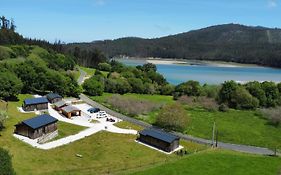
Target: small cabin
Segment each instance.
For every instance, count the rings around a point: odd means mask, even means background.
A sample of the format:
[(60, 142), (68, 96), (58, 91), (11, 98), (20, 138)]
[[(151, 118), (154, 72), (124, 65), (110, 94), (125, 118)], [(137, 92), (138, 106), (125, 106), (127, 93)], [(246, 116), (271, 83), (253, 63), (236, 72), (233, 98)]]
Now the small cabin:
[(62, 100), (62, 96), (58, 95), (60, 94), (54, 93), (50, 93), (46, 95), (46, 97), (50, 103), (54, 103), (58, 102)]
[(62, 108), (61, 109), (62, 113), (68, 118), (70, 118), (74, 116), (81, 116), (81, 110), (73, 106), (69, 105), (70, 106), (66, 106)]
[(57, 119), (49, 115), (45, 114), (44, 115), (40, 115), (36, 117), (29, 119), (23, 121), (14, 126), (17, 128), (15, 129), (14, 133), (27, 137), (28, 137), (31, 139), (35, 139), (40, 137), (46, 134), (51, 133), (57, 130)]
[(179, 142), (180, 138), (172, 134), (162, 131), (154, 129), (145, 129), (139, 132), (139, 136), (137, 140), (146, 144), (150, 145), (154, 147), (162, 150), (166, 152), (171, 152), (178, 148), (179, 146)]
[(62, 108), (67, 106), (67, 103), (66, 102), (62, 100), (63, 101), (59, 101), (53, 104), (55, 110), (60, 111), (58, 112), (62, 112), (61, 108), (62, 110)]
[(31, 98), (25, 99), (22, 108), (23, 106), (23, 110), (27, 111), (42, 110), (47, 110), (48, 108), (48, 102), (47, 98), (43, 97), (39, 97), (41, 98)]

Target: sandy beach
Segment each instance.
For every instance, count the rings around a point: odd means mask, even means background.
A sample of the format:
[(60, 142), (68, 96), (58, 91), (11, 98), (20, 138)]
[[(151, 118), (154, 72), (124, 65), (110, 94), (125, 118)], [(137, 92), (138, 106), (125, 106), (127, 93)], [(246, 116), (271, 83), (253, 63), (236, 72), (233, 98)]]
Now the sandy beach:
[(147, 60), (146, 61), (146, 62), (154, 64), (163, 64), (167, 65), (172, 64), (188, 64), (188, 63), (184, 61), (172, 60), (160, 60), (156, 59), (158, 60), (154, 59), (149, 59)]

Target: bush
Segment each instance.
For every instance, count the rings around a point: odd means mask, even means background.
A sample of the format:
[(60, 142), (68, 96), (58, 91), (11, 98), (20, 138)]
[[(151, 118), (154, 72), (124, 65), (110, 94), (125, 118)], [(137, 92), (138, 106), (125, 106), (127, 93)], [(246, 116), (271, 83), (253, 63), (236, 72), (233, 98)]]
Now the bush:
[(210, 111), (214, 111), (218, 110), (218, 106), (219, 107), (215, 99), (206, 97), (192, 97), (186, 96), (182, 96), (178, 98), (178, 102), (180, 102), (182, 104), (187, 105), (191, 107), (201, 107), (205, 109)]
[(278, 108), (261, 109), (261, 111), (263, 114), (269, 121), (272, 125), (277, 126), (281, 124), (281, 107), (276, 107)]
[(218, 85), (210, 85), (204, 84), (204, 86), (202, 88), (202, 95), (207, 96), (207, 97), (216, 99), (217, 98), (221, 87)]
[(83, 86), (84, 90), (85, 90), (86, 94), (93, 96), (101, 96), (103, 94), (104, 90), (104, 84), (101, 82), (92, 77), (92, 78), (85, 80), (85, 81), (82, 86)]
[(6, 99), (16, 97), (21, 91), (23, 87), (23, 84), (21, 80), (13, 73), (9, 72), (1, 72), (0, 75), (0, 98), (2, 99)]
[(172, 95), (175, 89), (175, 87), (174, 86), (170, 84), (166, 84), (166, 85), (159, 87), (161, 88), (160, 91), (161, 95)]
[(263, 82), (261, 85), (261, 86), (265, 93), (267, 99), (266, 102), (266, 106), (269, 107), (274, 107), (280, 102), (279, 99), (280, 101), (280, 96), (279, 91), (277, 85), (273, 82)]
[(240, 87), (236, 89), (232, 95), (231, 99), (231, 103), (235, 106), (232, 106), (237, 109), (255, 109), (259, 106), (259, 102), (257, 98), (253, 97), (245, 88), (241, 87)]
[(191, 80), (190, 81), (183, 83), (182, 83), (175, 87), (175, 95), (179, 97), (180, 96), (186, 95), (189, 96), (200, 96), (202, 91), (202, 89), (199, 83), (199, 82)]
[(219, 111), (224, 112), (230, 111), (229, 110), (229, 109), (227, 105), (225, 104), (220, 104), (219, 107)]
[(264, 91), (261, 86), (261, 83), (260, 83), (256, 81), (252, 82), (250, 82), (245, 85), (246, 88), (252, 96), (256, 97), (259, 101), (260, 106), (266, 106), (266, 102), (267, 100), (266, 95)]
[(135, 99), (127, 97), (123, 97), (120, 95), (113, 95), (106, 100), (111, 106), (118, 110), (131, 116), (134, 116), (142, 114), (147, 114), (152, 111), (158, 109), (162, 106), (161, 104), (153, 103), (149, 101), (137, 99)]
[(7, 151), (2, 148), (0, 148), (0, 175), (13, 175), (15, 174), (14, 170), (12, 166), (11, 156), (9, 155), (8, 151)]
[(168, 129), (178, 131), (184, 131), (187, 126), (189, 122), (189, 118), (184, 108), (179, 103), (175, 103), (173, 104), (167, 105), (163, 107), (159, 113), (156, 118), (156, 124), (166, 129)]
[(137, 93), (141, 93), (139, 94), (146, 92), (144, 91), (145, 89), (144, 85), (141, 79), (135, 78), (129, 78), (128, 81), (132, 88), (132, 92)]
[(216, 101), (215, 99), (206, 97), (198, 97), (197, 100), (198, 105), (202, 107), (207, 110), (211, 111), (215, 111), (218, 110), (219, 106)]
[(105, 71), (110, 72), (111, 70), (111, 65), (107, 63), (99, 63), (98, 65), (98, 69), (102, 71)]
[(0, 111), (0, 132), (3, 128), (4, 130), (4, 124), (7, 118), (7, 113), (3, 111)]

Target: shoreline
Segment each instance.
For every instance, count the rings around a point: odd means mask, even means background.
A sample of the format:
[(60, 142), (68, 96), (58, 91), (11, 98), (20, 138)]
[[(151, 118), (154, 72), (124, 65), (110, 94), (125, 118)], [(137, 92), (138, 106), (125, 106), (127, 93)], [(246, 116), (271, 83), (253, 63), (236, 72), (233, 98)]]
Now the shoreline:
[(201, 60), (191, 60), (179, 59), (155, 58), (147, 57), (149, 58), (126, 57), (128, 58), (120, 58), (118, 59), (133, 60), (139, 60), (158, 65), (189, 65), (194, 66), (198, 65), (199, 66), (206, 65), (218, 67), (230, 67), (228, 68), (235, 67), (266, 67), (254, 64), (248, 64), (232, 62), (220, 61)]

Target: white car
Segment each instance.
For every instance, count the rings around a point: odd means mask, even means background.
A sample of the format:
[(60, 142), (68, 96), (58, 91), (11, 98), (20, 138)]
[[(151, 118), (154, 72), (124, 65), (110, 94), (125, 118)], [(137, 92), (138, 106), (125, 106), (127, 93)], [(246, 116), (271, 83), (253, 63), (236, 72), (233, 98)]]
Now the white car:
[(106, 112), (104, 111), (99, 111), (97, 114), (97, 118), (107, 118), (108, 116)]

